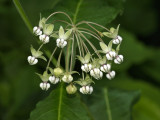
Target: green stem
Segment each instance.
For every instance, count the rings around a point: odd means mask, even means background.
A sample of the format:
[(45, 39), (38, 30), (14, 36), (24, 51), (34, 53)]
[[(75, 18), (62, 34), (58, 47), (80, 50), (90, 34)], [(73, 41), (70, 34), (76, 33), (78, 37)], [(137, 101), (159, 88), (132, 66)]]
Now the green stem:
[(38, 49), (37, 51), (41, 51), (39, 50), (42, 48), (44, 44), (43, 42)]
[(60, 64), (62, 53), (63, 50), (61, 50), (61, 51), (58, 58), (57, 67), (60, 67)]
[(95, 52), (100, 59), (102, 59), (101, 55), (98, 53), (98, 51), (92, 43), (80, 32), (78, 32), (80, 35), (81, 36), (86, 40)]
[(20, 3), (19, 0), (13, 0), (14, 3), (17, 9), (17, 10), (19, 13), (25, 24), (31, 33), (33, 33), (32, 28), (33, 28), (30, 21), (29, 20), (26, 14), (25, 13), (25, 12)]
[(55, 52), (56, 52), (57, 48), (57, 46), (53, 51), (48, 62), (46, 69), (46, 72), (48, 70), (49, 66)]
[(74, 45), (74, 35), (73, 33), (73, 37), (72, 48), (71, 56), (70, 67), (70, 72), (71, 72), (73, 68), (72, 64), (73, 66), (73, 57)]
[(70, 53), (71, 52), (70, 49), (71, 44), (71, 40), (68, 41), (67, 49), (67, 53), (65, 59), (66, 62), (65, 65), (66, 72), (69, 72), (69, 65)]
[(108, 96), (108, 90), (106, 88), (102, 91), (104, 91), (104, 95), (106, 103), (106, 110), (107, 108), (106, 112), (107, 110), (108, 120), (112, 120), (112, 116), (109, 102), (109, 96), (108, 98), (109, 94)]

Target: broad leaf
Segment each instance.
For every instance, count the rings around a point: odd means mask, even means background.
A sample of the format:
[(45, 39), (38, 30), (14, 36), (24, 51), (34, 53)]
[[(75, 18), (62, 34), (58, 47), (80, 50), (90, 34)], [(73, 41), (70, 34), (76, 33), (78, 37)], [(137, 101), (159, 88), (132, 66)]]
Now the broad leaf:
[(95, 92), (95, 95), (91, 96), (89, 96), (89, 99), (87, 99), (88, 106), (91, 113), (94, 119), (95, 120), (131, 120), (131, 113), (133, 104), (138, 100), (139, 96), (139, 92), (137, 91), (132, 91), (126, 92), (128, 91), (122, 91), (110, 89), (109, 90), (106, 88), (101, 89), (103, 90), (97, 90), (99, 91)]
[(71, 96), (67, 95), (66, 91), (63, 85), (61, 83), (57, 89), (52, 91), (49, 96), (44, 100), (38, 103), (35, 110), (31, 113), (30, 118), (30, 120), (89, 120), (87, 113), (83, 107), (81, 102), (78, 96)]

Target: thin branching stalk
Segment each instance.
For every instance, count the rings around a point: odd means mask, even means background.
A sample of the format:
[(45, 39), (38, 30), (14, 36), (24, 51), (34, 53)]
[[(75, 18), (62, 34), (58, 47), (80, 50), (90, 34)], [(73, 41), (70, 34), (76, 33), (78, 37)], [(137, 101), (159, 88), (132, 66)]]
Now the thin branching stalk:
[(53, 51), (48, 62), (46, 69), (47, 72), (49, 67), (49, 66), (55, 52), (56, 52), (57, 48), (57, 46)]
[(68, 22), (63, 20), (54, 20), (53, 23), (60, 22), (66, 23), (67, 25), (71, 26), (73, 25)]
[[(92, 43), (80, 32), (78, 32), (80, 35), (81, 36), (88, 42), (94, 51), (97, 51), (98, 51)], [(97, 56), (101, 59), (102, 59), (101, 55), (97, 52), (96, 52)]]
[(94, 35), (100, 39), (102, 41), (103, 41), (101, 37), (93, 31), (90, 30), (90, 29), (78, 27), (77, 29), (80, 30), (84, 30), (90, 32), (90, 34)]
[(52, 17), (56, 14), (64, 14), (66, 17), (67, 15), (67, 17), (70, 21), (73, 26), (73, 22), (69, 15), (64, 12), (62, 12), (58, 11), (60, 12), (55, 12), (51, 14), (51, 15), (47, 17), (46, 21), (51, 17)]
[(82, 24), (93, 24), (102, 28), (108, 31), (109, 33), (109, 29), (108, 29), (105, 27), (99, 24), (92, 22), (86, 21), (82, 21), (76, 24), (76, 26), (78, 26)]
[(87, 34), (95, 38), (99, 41), (103, 42), (103, 41), (94, 35), (88, 32), (84, 31), (79, 31), (79, 32)]
[(41, 51), (39, 50), (42, 48), (44, 44), (43, 42), (38, 49), (37, 51)]
[(61, 58), (63, 50), (63, 48), (60, 53), (58, 58), (57, 67), (60, 67)]
[(79, 55), (82, 56), (82, 55), (79, 42), (77, 34), (75, 32), (75, 35), (77, 42), (79, 50)]

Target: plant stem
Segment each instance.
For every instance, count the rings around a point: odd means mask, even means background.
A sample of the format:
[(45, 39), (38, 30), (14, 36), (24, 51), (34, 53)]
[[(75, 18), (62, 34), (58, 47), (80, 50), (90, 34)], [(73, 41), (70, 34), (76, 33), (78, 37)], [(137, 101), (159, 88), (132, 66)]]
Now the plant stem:
[(76, 37), (79, 50), (80, 57), (81, 55), (82, 57), (81, 49), (80, 51), (80, 46), (77, 34), (75, 34), (75, 38)]
[(72, 50), (71, 55), (70, 68), (70, 73), (72, 71), (73, 65), (72, 67), (73, 63), (72, 64), (73, 60), (72, 62), (73, 57), (74, 45), (74, 33), (73, 35), (73, 39), (72, 42), (73, 40), (72, 45)]
[(107, 108), (106, 112), (107, 110), (108, 120), (112, 120), (112, 116), (109, 102), (109, 98), (108, 95), (109, 97), (108, 90), (106, 88), (103, 90), (106, 104), (106, 110)]
[(53, 51), (48, 62), (46, 69), (46, 72), (48, 70), (49, 66), (55, 52), (56, 52), (57, 48), (57, 46)]
[(38, 49), (37, 51), (38, 51), (43, 47), (44, 43), (42, 43)]
[(78, 27), (79, 30), (84, 30), (90, 32), (91, 35), (91, 32), (93, 36), (94, 35), (98, 37), (101, 41), (103, 41), (99, 35), (93, 31), (90, 30), (90, 29)]
[(96, 53), (99, 58), (102, 59), (102, 58), (98, 52), (97, 54), (98, 51), (92, 43), (80, 32), (79, 33), (90, 45)]
[(104, 42), (102, 41), (104, 40), (100, 39), (94, 35), (88, 32), (84, 31), (78, 31), (86, 34), (87, 34), (95, 38), (101, 42)]
[(56, 14), (64, 14), (66, 17), (67, 15), (67, 17), (70, 21), (73, 26), (73, 24), (72, 20), (69, 16), (69, 15), (64, 12), (58, 11), (60, 12), (55, 12), (48, 16), (46, 20), (47, 22), (48, 19)]
[(65, 59), (66, 62), (65, 65), (66, 72), (69, 72), (69, 65), (70, 53), (71, 40), (68, 41), (67, 49), (67, 53)]
[(60, 63), (62, 54), (63, 48), (60, 53), (58, 58), (57, 67), (60, 67)]

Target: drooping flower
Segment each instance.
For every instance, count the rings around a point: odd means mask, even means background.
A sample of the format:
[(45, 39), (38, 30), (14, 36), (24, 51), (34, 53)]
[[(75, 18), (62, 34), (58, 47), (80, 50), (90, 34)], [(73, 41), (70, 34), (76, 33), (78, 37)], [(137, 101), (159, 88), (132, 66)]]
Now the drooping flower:
[(67, 44), (67, 40), (71, 34), (72, 32), (71, 28), (70, 30), (69, 30), (65, 33), (63, 28), (61, 25), (59, 31), (59, 36), (57, 37), (59, 37), (56, 41), (58, 47), (61, 48), (65, 47)]

